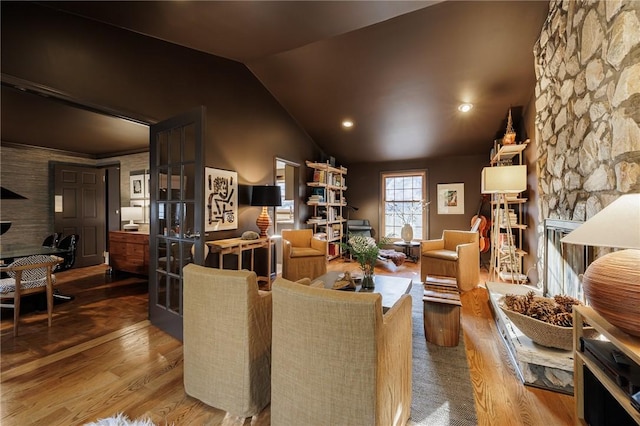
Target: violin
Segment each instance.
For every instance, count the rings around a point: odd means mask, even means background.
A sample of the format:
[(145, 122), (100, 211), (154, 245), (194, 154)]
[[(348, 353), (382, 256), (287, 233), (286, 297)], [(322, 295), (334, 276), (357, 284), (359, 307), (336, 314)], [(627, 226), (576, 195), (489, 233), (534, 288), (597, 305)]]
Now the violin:
[[(490, 227), (490, 222), (487, 218), (480, 214), (481, 209), (485, 201), (485, 197), (483, 196), (480, 201), (476, 215), (472, 217), (471, 221), (472, 231), (475, 227), (479, 233), (479, 249), (482, 254), (490, 250), (490, 240), (488, 234)], [(476, 223), (479, 219), (479, 223), (476, 227)]]

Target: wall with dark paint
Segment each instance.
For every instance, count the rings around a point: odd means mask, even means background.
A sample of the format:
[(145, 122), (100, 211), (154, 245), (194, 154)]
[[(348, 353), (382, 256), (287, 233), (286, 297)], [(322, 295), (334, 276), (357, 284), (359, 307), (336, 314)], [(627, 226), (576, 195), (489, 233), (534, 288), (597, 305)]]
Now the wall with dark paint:
[[(409, 170), (427, 170), (428, 188), (427, 199), (432, 202), (429, 206), (429, 238), (440, 238), (444, 229), (454, 229), (469, 230), (471, 219), (476, 213), (480, 202), (480, 177), (482, 168), (489, 165), (489, 150), (486, 156), (465, 156), (416, 161), (372, 163), (361, 163), (353, 164), (348, 167), (347, 189), (346, 196), (349, 204), (359, 208), (358, 212), (352, 213), (352, 218), (369, 219), (378, 236), (380, 233), (380, 203), (381, 173), (385, 172)], [(437, 184), (444, 183), (464, 183), (465, 201), (465, 210), (463, 215), (437, 215)]]

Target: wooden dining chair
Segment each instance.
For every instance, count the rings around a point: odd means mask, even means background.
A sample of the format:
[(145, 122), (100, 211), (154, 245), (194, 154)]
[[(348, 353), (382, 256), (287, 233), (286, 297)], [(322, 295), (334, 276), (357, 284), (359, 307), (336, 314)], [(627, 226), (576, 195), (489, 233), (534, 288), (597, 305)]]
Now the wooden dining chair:
[(55, 266), (63, 260), (57, 257), (42, 255), (34, 255), (26, 257), (20, 258), (9, 265), (4, 267), (0, 267), (0, 272), (6, 273), (9, 277), (0, 279), (0, 300), (13, 299), (13, 303), (0, 303), (0, 307), (14, 309), (14, 322), (13, 331), (14, 337), (18, 336), (18, 331), (20, 307), (20, 301), (22, 296), (38, 293), (46, 292), (48, 319), (48, 326), (50, 327), (52, 323), (53, 301), (53, 286), (55, 282), (55, 277), (52, 272)]

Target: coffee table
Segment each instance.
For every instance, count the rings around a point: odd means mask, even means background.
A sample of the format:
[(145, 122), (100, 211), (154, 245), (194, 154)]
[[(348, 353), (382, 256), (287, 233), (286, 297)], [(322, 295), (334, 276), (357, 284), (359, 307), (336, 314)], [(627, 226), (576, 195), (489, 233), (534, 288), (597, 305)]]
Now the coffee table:
[[(400, 298), (401, 296), (410, 292), (412, 281), (410, 278), (406, 278), (380, 275), (374, 275), (375, 288), (372, 290), (361, 290), (361, 285), (356, 281), (356, 292), (371, 292), (381, 294), (383, 311), (390, 309)], [(325, 285), (325, 288), (332, 289), (334, 284), (342, 272), (335, 271), (331, 271), (311, 281), (321, 280)], [(334, 290), (337, 291), (349, 291), (347, 290)]]

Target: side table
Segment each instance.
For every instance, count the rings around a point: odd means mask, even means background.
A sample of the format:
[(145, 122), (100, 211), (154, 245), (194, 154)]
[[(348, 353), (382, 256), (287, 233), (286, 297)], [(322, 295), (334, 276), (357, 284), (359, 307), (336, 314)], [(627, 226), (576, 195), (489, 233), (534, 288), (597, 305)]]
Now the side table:
[(393, 243), (393, 245), (398, 247), (402, 247), (404, 253), (407, 257), (407, 259), (415, 263), (419, 260), (419, 256), (413, 256), (412, 253), (412, 249), (416, 247), (420, 247), (420, 243), (418, 242), (411, 241), (411, 242), (402, 241), (398, 241)]
[(238, 256), (238, 263), (237, 270), (243, 269), (242, 258), (242, 253), (247, 250), (251, 250), (250, 270), (254, 271), (254, 253), (256, 248), (267, 248), (267, 276), (258, 276), (258, 281), (265, 281), (267, 289), (271, 289), (272, 275), (271, 264), (272, 250), (275, 246), (275, 241), (270, 238), (261, 238), (253, 240), (244, 240), (241, 238), (228, 238), (230, 239), (211, 240), (206, 242), (212, 253), (218, 253), (219, 259), (218, 266), (221, 270), (223, 267), (223, 258), (225, 254), (234, 254)]

